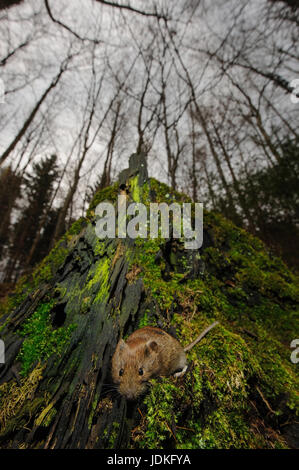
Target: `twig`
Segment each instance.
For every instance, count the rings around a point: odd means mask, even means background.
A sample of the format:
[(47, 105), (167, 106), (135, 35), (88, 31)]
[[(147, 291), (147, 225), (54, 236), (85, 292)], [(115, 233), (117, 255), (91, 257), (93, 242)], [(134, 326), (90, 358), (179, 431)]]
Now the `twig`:
[(271, 407), (269, 403), (263, 395), (261, 391), (257, 385), (256, 384), (256, 389), (261, 397), (263, 401), (271, 413), (276, 414), (276, 413)]
[(165, 423), (168, 429), (172, 435), (176, 442), (177, 442), (176, 436), (174, 434), (167, 422), (166, 420)]
[(82, 37), (79, 35), (77, 33), (64, 23), (63, 23), (55, 18), (52, 13), (48, 0), (45, 0), (45, 6), (48, 14), (52, 21), (65, 29), (72, 34), (78, 39), (82, 41), (84, 41), (86, 40), (94, 42), (96, 44), (100, 44), (102, 41), (99, 40), (86, 38)]
[(184, 348), (185, 353), (186, 352), (188, 351), (203, 339), (204, 336), (213, 328), (220, 322), (216, 321), (204, 330), (195, 340)]

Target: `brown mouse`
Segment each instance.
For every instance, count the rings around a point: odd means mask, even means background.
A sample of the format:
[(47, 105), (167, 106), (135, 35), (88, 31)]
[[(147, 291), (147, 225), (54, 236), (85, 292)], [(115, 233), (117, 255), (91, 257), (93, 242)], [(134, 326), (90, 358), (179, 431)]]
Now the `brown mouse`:
[(130, 335), (126, 341), (122, 339), (119, 341), (112, 359), (112, 376), (113, 380), (118, 386), (120, 394), (125, 396), (128, 400), (134, 400), (146, 391), (149, 380), (158, 376), (168, 376), (173, 375), (176, 377), (183, 375), (187, 369), (187, 359), (185, 353), (198, 343), (218, 322), (215, 322), (205, 330), (190, 344), (184, 348), (180, 344), (175, 338), (159, 328), (147, 326), (137, 330)]

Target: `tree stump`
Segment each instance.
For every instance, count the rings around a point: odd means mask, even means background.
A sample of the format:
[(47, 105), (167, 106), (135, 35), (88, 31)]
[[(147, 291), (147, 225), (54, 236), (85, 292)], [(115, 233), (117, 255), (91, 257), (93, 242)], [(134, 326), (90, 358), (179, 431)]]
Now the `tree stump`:
[[(281, 261), (270, 256), (260, 241), (216, 215), (206, 213), (203, 247), (195, 251), (185, 250), (180, 240), (171, 238), (164, 240), (99, 239), (95, 233), (96, 217), (94, 212), (98, 203), (105, 200), (115, 201), (118, 194), (125, 191), (130, 202), (191, 202), (188, 198), (148, 177), (145, 156), (135, 154), (130, 159), (129, 168), (121, 173), (117, 183), (97, 193), (85, 219), (77, 222), (30, 277), (22, 280), (13, 295), (3, 305), (0, 320), (0, 336), (5, 342), (5, 364), (0, 366), (0, 448), (101, 448), (248, 447), (288, 446), (294, 435), (288, 440), (282, 421), (288, 419), (295, 427), (294, 397), (292, 393), (295, 384), (285, 344), (293, 335), (295, 299), (294, 276)], [(126, 336), (145, 323), (169, 329), (176, 324), (183, 342), (187, 343), (215, 318), (222, 324), (191, 356), (189, 373), (177, 382), (172, 378), (154, 382), (150, 392), (136, 403), (129, 403), (117, 393), (110, 377), (111, 359), (120, 336)], [(277, 370), (271, 360), (273, 345), (277, 345)], [(288, 395), (282, 393), (284, 380), (290, 384)], [(280, 336), (278, 331), (284, 319), (284, 328)], [(256, 347), (259, 340), (264, 347)], [(252, 351), (259, 355), (254, 359)]]

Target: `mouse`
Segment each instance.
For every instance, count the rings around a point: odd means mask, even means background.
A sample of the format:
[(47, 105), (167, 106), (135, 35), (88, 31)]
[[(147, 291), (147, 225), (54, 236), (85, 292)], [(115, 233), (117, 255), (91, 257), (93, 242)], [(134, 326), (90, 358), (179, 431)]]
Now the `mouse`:
[(135, 400), (147, 391), (150, 379), (162, 376), (170, 376), (179, 377), (185, 374), (188, 366), (186, 353), (198, 343), (218, 322), (215, 322), (207, 328), (191, 343), (183, 348), (178, 340), (160, 328), (148, 326), (138, 329), (129, 336), (126, 341), (120, 339), (112, 358), (112, 377), (113, 381), (118, 387), (118, 392), (128, 400)]

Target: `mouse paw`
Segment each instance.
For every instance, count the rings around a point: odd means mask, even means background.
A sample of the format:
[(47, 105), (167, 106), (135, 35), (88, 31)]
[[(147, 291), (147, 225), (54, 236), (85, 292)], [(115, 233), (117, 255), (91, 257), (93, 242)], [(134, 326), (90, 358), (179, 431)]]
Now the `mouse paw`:
[(187, 365), (182, 369), (177, 371), (172, 375), (177, 378), (183, 376), (185, 373), (188, 367)]

